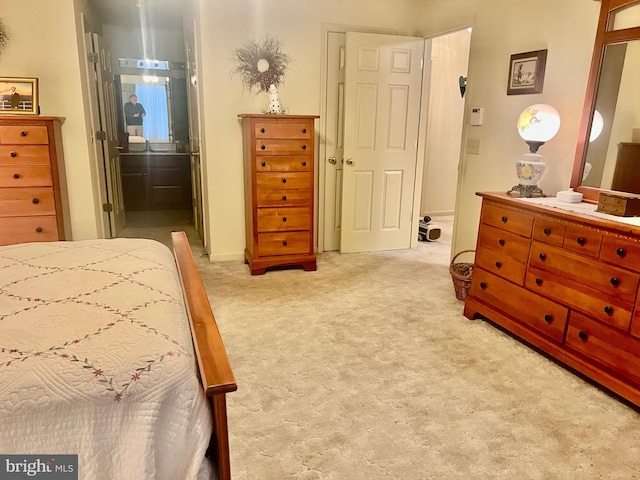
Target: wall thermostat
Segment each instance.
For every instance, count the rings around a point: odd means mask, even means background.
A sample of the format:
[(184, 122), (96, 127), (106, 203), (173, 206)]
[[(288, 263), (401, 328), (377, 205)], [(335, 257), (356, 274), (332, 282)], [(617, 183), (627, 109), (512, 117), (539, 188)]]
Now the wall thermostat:
[(475, 126), (481, 126), (483, 123), (483, 119), (484, 107), (472, 107), (471, 110), (470, 121), (470, 125)]

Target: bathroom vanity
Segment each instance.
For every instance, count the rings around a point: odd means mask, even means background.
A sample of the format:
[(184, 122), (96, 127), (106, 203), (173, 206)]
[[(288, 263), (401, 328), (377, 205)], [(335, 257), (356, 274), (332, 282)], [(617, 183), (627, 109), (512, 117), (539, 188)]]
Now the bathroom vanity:
[(148, 151), (137, 153), (121, 153), (121, 169), (124, 201), (126, 210), (161, 210), (192, 209), (192, 198), (190, 157), (189, 153), (157, 153)]

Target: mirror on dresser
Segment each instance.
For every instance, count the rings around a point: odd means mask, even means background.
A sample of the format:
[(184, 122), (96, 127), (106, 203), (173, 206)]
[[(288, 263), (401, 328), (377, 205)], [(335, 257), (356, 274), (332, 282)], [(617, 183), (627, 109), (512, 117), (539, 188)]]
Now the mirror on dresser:
[[(571, 182), (571, 187), (583, 193), (585, 200), (597, 201), (600, 190), (614, 190), (640, 194), (640, 90), (637, 85), (640, 77), (640, 0), (602, 0), (601, 10), (583, 111)], [(601, 128), (599, 135), (595, 132)]]

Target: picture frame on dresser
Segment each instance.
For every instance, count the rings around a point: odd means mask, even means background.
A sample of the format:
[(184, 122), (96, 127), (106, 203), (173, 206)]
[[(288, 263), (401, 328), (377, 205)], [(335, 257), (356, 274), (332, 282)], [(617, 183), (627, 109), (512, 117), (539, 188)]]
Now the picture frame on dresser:
[(39, 115), (39, 85), (38, 78), (32, 77), (0, 77), (0, 115)]

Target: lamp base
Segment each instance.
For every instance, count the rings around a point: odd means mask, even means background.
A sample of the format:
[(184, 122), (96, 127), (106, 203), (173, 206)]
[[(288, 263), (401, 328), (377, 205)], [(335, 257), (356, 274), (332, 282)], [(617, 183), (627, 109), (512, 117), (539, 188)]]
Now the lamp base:
[(536, 185), (526, 185), (518, 184), (510, 189), (507, 193), (509, 195), (515, 192), (518, 192), (522, 198), (542, 197), (546, 197), (542, 190)]

